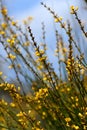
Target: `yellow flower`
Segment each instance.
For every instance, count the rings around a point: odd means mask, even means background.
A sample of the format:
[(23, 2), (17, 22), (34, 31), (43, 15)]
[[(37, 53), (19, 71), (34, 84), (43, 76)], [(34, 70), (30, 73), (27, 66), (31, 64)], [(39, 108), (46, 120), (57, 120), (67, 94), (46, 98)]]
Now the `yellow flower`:
[(44, 112), (41, 114), (44, 116), (46, 116), (46, 113)]
[(40, 88), (38, 92), (35, 93), (35, 100), (37, 100), (44, 97), (44, 98), (48, 96), (48, 89), (46, 88)]
[(13, 68), (13, 65), (9, 65), (8, 68), (11, 69)]
[[(1, 122), (5, 123), (5, 118), (4, 117), (0, 115), (0, 124)], [(3, 129), (0, 130), (7, 130), (3, 128)]]
[(86, 117), (87, 116), (87, 112), (85, 112)]
[(72, 128), (76, 129), (74, 130), (79, 130), (79, 126), (73, 125), (72, 124)]
[(55, 22), (58, 22), (62, 21), (62, 17), (57, 17), (59, 18), (55, 18)]
[(21, 65), (19, 64), (17, 64), (17, 68), (20, 69), (21, 67)]
[(43, 107), (40, 105), (38, 105), (37, 110), (39, 109), (39, 110)]
[(4, 72), (0, 72), (0, 77), (3, 73)]
[(13, 59), (11, 60), (15, 60), (16, 59), (16, 55), (15, 57), (14, 55), (10, 53), (8, 56), (8, 58)]
[(44, 54), (45, 53), (44, 50), (40, 50), (40, 54)]
[(8, 37), (7, 42), (10, 43), (10, 46), (13, 46), (15, 42), (15, 39), (14, 38), (10, 39)]
[(17, 34), (13, 34), (12, 36), (15, 40), (17, 38)]
[(33, 19), (32, 15), (31, 17), (30, 15), (27, 19), (30, 21), (34, 20)]
[(3, 29), (6, 29), (7, 28), (7, 24), (6, 23), (2, 23), (1, 25)]
[(4, 7), (1, 9), (1, 13), (4, 15), (7, 15), (7, 11), (6, 7)]
[(70, 90), (70, 88), (65, 89), (69, 92)]
[(15, 107), (15, 104), (14, 103), (10, 103), (10, 105), (11, 107)]
[(23, 22), (26, 26), (27, 23), (27, 20), (23, 20)]
[(74, 14), (78, 9), (78, 7), (72, 6), (71, 5), (70, 10), (71, 12), (69, 13)]
[(43, 65), (38, 65), (37, 68), (39, 70), (43, 69)]
[(16, 26), (17, 23), (14, 21), (13, 21), (10, 23), (14, 26)]
[(39, 126), (41, 122), (39, 121), (37, 121), (37, 125)]
[(23, 20), (23, 23), (26, 25), (34, 19), (32, 18), (34, 17), (30, 16), (28, 18)]
[(35, 53), (36, 56), (40, 56), (40, 54), (37, 50)]
[(9, 104), (3, 99), (2, 98), (1, 103), (6, 106)]
[(69, 8), (72, 10), (76, 9), (75, 8), (73, 5)]
[(21, 112), (16, 115), (18, 117), (24, 116), (24, 112), (19, 111)]
[(20, 89), (22, 88), (18, 87), (18, 91), (22, 90)]
[(33, 127), (32, 126), (32, 130), (43, 130), (43, 128)]
[(59, 88), (59, 86), (56, 86), (56, 90), (60, 89)]
[(81, 113), (78, 113), (79, 118), (80, 117), (84, 117), (83, 116)]
[(43, 80), (46, 81), (47, 81), (47, 77), (44, 77)]
[(30, 44), (28, 41), (24, 43), (23, 46), (29, 46)]
[(0, 33), (1, 35), (5, 35), (5, 32), (4, 31), (0, 31)]
[(70, 122), (72, 120), (70, 119), (72, 118), (69, 117), (65, 118), (66, 123), (67, 122)]

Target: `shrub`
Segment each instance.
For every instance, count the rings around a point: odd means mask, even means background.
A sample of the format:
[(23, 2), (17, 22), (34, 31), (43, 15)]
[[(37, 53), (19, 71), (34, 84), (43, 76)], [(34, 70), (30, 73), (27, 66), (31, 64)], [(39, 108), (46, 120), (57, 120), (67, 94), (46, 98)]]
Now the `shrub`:
[[(71, 25), (69, 21), (65, 24), (62, 19), (62, 17), (60, 17), (50, 8), (45, 4), (41, 3), (53, 16), (55, 22), (60, 25), (60, 26), (65, 32), (68, 39), (67, 43), (68, 45), (67, 49), (63, 40), (63, 36), (60, 35), (57, 29), (55, 30), (56, 42), (56, 49), (55, 53), (56, 53), (55, 57), (57, 58), (58, 62), (58, 75), (49, 59), (47, 53), (47, 46), (44, 42), (41, 46), (36, 42), (30, 26), (29, 25), (28, 30), (24, 31), (24, 28), (20, 27), (17, 22), (15, 22), (12, 18), (8, 16), (8, 12), (6, 8), (1, 4), (1, 12), (2, 16), (0, 26), (0, 44), (2, 50), (3, 48), (3, 53), (1, 53), (1, 61), (4, 61), (6, 67), (10, 69), (10, 73), (8, 73), (7, 74), (7, 80), (4, 76), (4, 72), (0, 72), (0, 89), (8, 93), (11, 99), (12, 100), (8, 101), (2, 98), (0, 101), (0, 128), (6, 130), (36, 130), (74, 130), (72, 129), (79, 130), (87, 130), (87, 86), (86, 82), (87, 78), (87, 61), (85, 55), (86, 52), (82, 53), (80, 46), (78, 46), (77, 42), (72, 35), (72, 29)], [(82, 37), (87, 38), (87, 34), (85, 26), (83, 26), (82, 22), (79, 18), (78, 13), (78, 7), (71, 6), (71, 14), (73, 14), (79, 25), (82, 32)], [(42, 22), (43, 39), (45, 42), (45, 26)], [(25, 20), (24, 27), (29, 23)], [(28, 20), (32, 20), (31, 16)], [(26, 93), (27, 88), (30, 89)], [(74, 50), (78, 53), (76, 55)], [(10, 77), (11, 72), (12, 75)]]

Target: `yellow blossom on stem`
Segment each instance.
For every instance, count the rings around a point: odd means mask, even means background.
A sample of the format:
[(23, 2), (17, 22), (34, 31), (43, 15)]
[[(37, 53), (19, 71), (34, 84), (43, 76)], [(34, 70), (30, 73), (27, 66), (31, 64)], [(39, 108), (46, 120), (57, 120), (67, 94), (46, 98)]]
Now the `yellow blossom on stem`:
[(40, 56), (40, 54), (37, 50), (35, 53), (36, 56)]
[(6, 29), (7, 28), (7, 24), (6, 23), (2, 23), (1, 25), (3, 29)]
[(65, 120), (66, 122), (70, 122), (71, 120), (71, 118), (70, 117), (66, 117)]
[(4, 72), (0, 72), (0, 77), (3, 73)]
[(10, 23), (14, 26), (16, 26), (17, 23), (14, 21), (13, 21)]
[(13, 65), (9, 65), (8, 68), (11, 69), (13, 68)]
[(8, 58), (13, 59), (11, 60), (15, 60), (16, 59), (16, 55), (15, 57), (14, 55), (10, 53), (8, 56)]
[(5, 31), (0, 30), (0, 34), (4, 36), (5, 35)]
[(27, 41), (28, 42), (23, 43), (23, 46), (27, 46), (26, 47), (30, 45), (31, 44)]
[(79, 130), (79, 126), (73, 125), (72, 124), (72, 128), (76, 129), (74, 130)]
[(7, 106), (8, 104), (3, 98), (1, 101), (1, 104)]
[(17, 64), (17, 68), (20, 69), (21, 67), (21, 65), (19, 64)]
[(10, 103), (11, 108), (12, 107), (13, 107), (17, 106), (13, 103)]
[(20, 89), (22, 88), (18, 87), (18, 91), (22, 90)]
[(21, 112), (21, 111), (15, 116), (20, 117), (21, 117), (25, 115), (25, 112)]
[(29, 21), (33, 20), (33, 18), (34, 17), (30, 16), (27, 18)]
[(1, 13), (4, 15), (7, 15), (7, 11), (6, 7), (4, 7), (1, 9)]
[(72, 5), (70, 8), (70, 9), (71, 12), (69, 13), (74, 14), (78, 9), (78, 7), (76, 7)]
[(55, 17), (55, 22), (59, 22), (62, 21), (62, 17), (57, 17), (56, 19)]
[(13, 46), (15, 42), (15, 39), (13, 38), (11, 39), (7, 39), (7, 42), (10, 43), (10, 46)]
[(78, 113), (78, 116), (82, 118), (84, 116), (80, 113)]

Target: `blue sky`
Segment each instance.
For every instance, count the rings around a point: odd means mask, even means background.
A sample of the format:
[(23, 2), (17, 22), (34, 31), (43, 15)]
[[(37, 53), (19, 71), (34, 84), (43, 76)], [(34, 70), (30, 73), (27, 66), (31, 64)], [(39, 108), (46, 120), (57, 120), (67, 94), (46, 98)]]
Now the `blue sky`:
[[(14, 0), (16, 1), (12, 0), (4, 0), (9, 10), (9, 12), (10, 14), (15, 16), (16, 18), (19, 14), (21, 18), (23, 14), (23, 17), (25, 12), (26, 12), (25, 16), (26, 16), (31, 13), (32, 15), (32, 12), (35, 12), (33, 11), (37, 12), (38, 8), (40, 12), (41, 7), (40, 2), (42, 1), (48, 4), (49, 6), (50, 4), (53, 8), (57, 8), (57, 12), (58, 11), (63, 13), (66, 8), (66, 5), (68, 10), (68, 5), (74, 4), (75, 5), (80, 5), (81, 2), (81, 5), (83, 0), (80, 0), (80, 3), (79, 0)], [(67, 10), (66, 11), (67, 13)]]
[(11, 14), (14, 13), (12, 14), (20, 13), (25, 10), (33, 8), (35, 6), (40, 3), (40, 0), (14, 0), (16, 1), (12, 0), (5, 0), (6, 5), (8, 6), (9, 10), (11, 13)]
[[(41, 6), (40, 2), (42, 1), (46, 3), (46, 4), (54, 9), (59, 15), (60, 16), (61, 16), (65, 19), (63, 20), (70, 19), (69, 10), (70, 12), (69, 7), (71, 5), (77, 5), (82, 8), (84, 6), (83, 4), (83, 0), (78, 1), (80, 0), (4, 0), (6, 4), (6, 5), (8, 8), (10, 16), (15, 16), (13, 17), (17, 20), (19, 20), (19, 22), (23, 20), (24, 19), (29, 16), (33, 16), (34, 18), (34, 20), (32, 24), (35, 31), (36, 30), (38, 29), (38, 25), (37, 27), (36, 24), (37, 22), (39, 26), (41, 22), (44, 21), (45, 21), (48, 26), (50, 26), (48, 25), (52, 22), (52, 18), (51, 16), (47, 10)], [(85, 16), (85, 13), (83, 9), (82, 16)], [(81, 11), (80, 14), (81, 16)]]
[[(50, 45), (50, 41), (54, 41), (53, 30), (54, 25), (52, 16), (51, 15), (40, 3), (42, 1), (52, 8), (58, 15), (63, 17), (64, 21), (66, 21), (68, 19), (72, 21), (72, 16), (70, 14), (70, 8), (69, 10), (70, 5), (72, 5), (79, 6), (79, 10), (80, 10), (82, 11), (78, 11), (80, 17), (85, 21), (87, 21), (87, 10), (86, 12), (84, 8), (84, 4), (83, 0), (53, 0), (4, 0), (7, 7), (8, 7), (8, 11), (10, 16), (14, 16), (14, 19), (19, 20), (19, 22), (20, 24), (23, 20), (24, 19), (28, 17), (29, 16), (33, 16), (34, 19), (32, 23), (31, 22), (31, 27), (34, 33), (37, 40), (38, 41), (42, 40), (41, 39), (41, 22), (45, 21), (44, 22), (46, 26), (47, 37), (47, 41), (49, 42)], [(60, 33), (63, 33), (61, 29), (59, 29)], [(73, 27), (74, 29), (74, 26)], [(52, 44), (51, 45), (52, 47)]]
[[(80, 9), (78, 10), (81, 10), (79, 14), (84, 21), (87, 20), (87, 14), (86, 16), (87, 11), (84, 10), (84, 5), (83, 0), (54, 0), (5, 0), (6, 6), (8, 7), (9, 13), (10, 16), (14, 16), (14, 19), (19, 20), (19, 24), (24, 19), (29, 16), (33, 16), (34, 18), (33, 23), (32, 21), (31, 28), (32, 28), (34, 33), (37, 40), (40, 41), (41, 39), (41, 23), (43, 20), (46, 26), (47, 34), (47, 39), (48, 37), (47, 41), (49, 42), (49, 45), (51, 40), (51, 44), (52, 48), (54, 47), (52, 46), (54, 43), (52, 45), (52, 41), (54, 41), (53, 30), (53, 25), (54, 27), (53, 20), (53, 19), (51, 15), (45, 8), (41, 6), (40, 2), (42, 1), (52, 8), (53, 9), (54, 9), (57, 14), (58, 12), (58, 15), (63, 17), (64, 21), (66, 21), (68, 19), (72, 21), (72, 17), (69, 12), (70, 12), (69, 7), (71, 5), (79, 6)], [(61, 29), (60, 32), (61, 33), (63, 33)]]
[[(54, 60), (53, 53), (53, 48), (55, 48), (55, 37), (53, 33), (53, 29), (54, 25), (53, 23), (53, 19), (49, 12), (43, 7), (41, 6), (40, 2), (42, 1), (52, 8), (57, 14), (58, 12), (58, 15), (63, 17), (64, 21), (66, 21), (68, 19), (72, 21), (72, 17), (69, 12), (70, 12), (69, 7), (71, 5), (79, 6), (79, 7), (81, 11), (78, 11), (79, 15), (84, 21), (87, 21), (87, 11), (85, 11), (84, 6), (83, 0), (53, 0), (5, 0), (6, 5), (8, 8), (9, 14), (10, 16), (14, 16), (14, 19), (19, 20), (19, 22), (20, 24), (22, 20), (29, 16), (33, 16), (34, 18), (33, 22), (31, 23), (31, 27), (33, 31), (36, 38), (36, 42), (37, 41), (41, 42), (41, 23), (43, 20), (46, 26), (46, 29), (47, 43), (50, 47), (49, 53), (52, 61), (54, 62), (55, 58)], [(59, 31), (62, 35), (63, 33), (63, 32), (60, 28)], [(65, 33), (63, 36), (64, 37)], [(74, 29), (74, 26), (73, 27)]]

